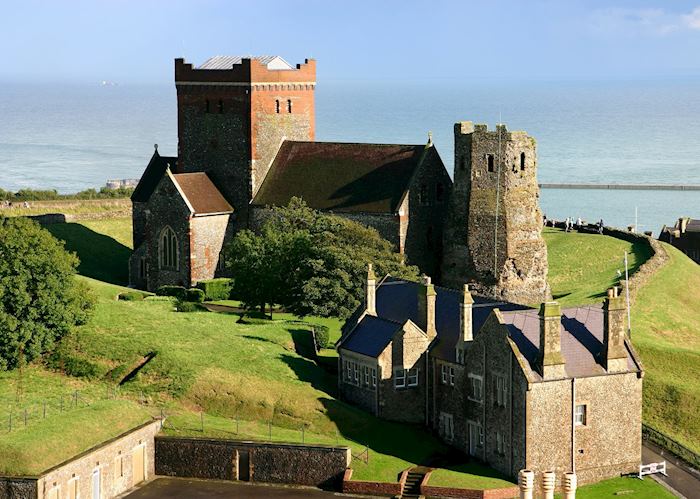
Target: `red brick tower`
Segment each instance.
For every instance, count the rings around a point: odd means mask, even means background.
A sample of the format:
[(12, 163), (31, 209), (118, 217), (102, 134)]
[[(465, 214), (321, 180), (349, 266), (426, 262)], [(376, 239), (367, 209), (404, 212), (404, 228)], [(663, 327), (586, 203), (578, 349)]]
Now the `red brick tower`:
[(238, 227), (246, 226), (248, 218), (248, 205), (260, 186), (283, 139), (314, 141), (314, 93), (316, 78), (315, 60), (311, 59), (292, 67), (282, 59), (274, 56), (248, 58), (217, 56), (196, 68), (180, 59), (175, 59), (175, 76), (178, 104), (178, 172), (207, 171), (237, 213)]

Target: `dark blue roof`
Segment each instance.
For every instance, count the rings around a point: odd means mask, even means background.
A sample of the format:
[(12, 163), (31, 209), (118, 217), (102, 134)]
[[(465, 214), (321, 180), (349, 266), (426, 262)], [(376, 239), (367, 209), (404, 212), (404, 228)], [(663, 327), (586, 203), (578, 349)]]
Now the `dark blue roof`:
[(366, 355), (372, 357), (377, 357), (384, 350), (391, 340), (394, 334), (402, 325), (374, 316), (366, 315), (358, 324), (343, 344), (342, 347), (350, 351)]
[[(409, 320), (417, 323), (418, 283), (387, 277), (377, 288), (376, 298), (377, 318), (373, 317), (368, 323), (364, 323), (366, 316), (343, 343), (342, 348), (372, 356), (378, 355), (387, 345), (398, 326)], [(436, 320), (437, 338), (431, 349), (434, 356), (455, 362), (455, 346), (460, 333), (460, 305), (462, 298), (462, 292), (436, 286)], [(501, 311), (522, 310), (529, 308), (519, 305), (475, 296), (472, 315), (474, 333), (478, 332), (493, 309), (498, 307)], [(394, 329), (387, 338), (388, 332), (378, 329), (389, 327), (383, 324), (394, 324)], [(380, 336), (384, 342), (380, 349), (369, 347), (379, 341)], [(365, 352), (376, 351), (375, 354)]]

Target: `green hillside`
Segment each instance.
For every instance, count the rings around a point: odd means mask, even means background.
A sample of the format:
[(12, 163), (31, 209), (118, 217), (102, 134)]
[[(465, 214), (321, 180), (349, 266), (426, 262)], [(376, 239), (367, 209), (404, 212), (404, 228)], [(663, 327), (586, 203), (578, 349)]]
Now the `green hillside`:
[[(176, 434), (209, 435), (349, 445), (353, 451), (354, 478), (393, 481), (401, 470), (414, 463), (445, 467), (437, 474), (439, 482), (467, 487), (496, 487), (508, 484), (490, 469), (462, 462), (462, 458), (420, 428), (379, 420), (337, 399), (335, 374), (329, 368), (334, 361), (318, 363), (309, 357), (309, 326), (288, 320), (290, 316), (276, 313), (278, 320), (258, 325), (240, 324), (235, 314), (201, 312), (177, 313), (170, 301), (159, 299), (131, 302), (114, 300), (121, 287), (89, 279), (100, 298), (93, 322), (77, 330), (47, 362), (47, 367), (34, 366), (24, 372), (21, 382), (17, 372), (0, 374), (0, 407), (10, 407), (17, 423), (24, 407), (31, 407), (28, 426), (0, 435), (0, 473), (34, 473), (37, 469), (59, 462), (121, 431), (120, 424), (90, 426), (90, 422), (118, 420), (122, 424), (138, 422), (163, 410), (168, 417), (166, 432)], [(627, 243), (606, 237), (547, 232), (552, 288), (563, 303), (598, 302), (600, 293), (616, 280), (616, 271), (623, 252), (638, 250)], [(51, 232), (66, 239), (83, 260), (82, 274), (113, 282), (123, 282), (118, 266), (126, 264), (131, 225), (124, 219), (54, 226)], [(690, 355), (698, 342), (652, 341), (656, 328), (644, 333), (637, 326), (639, 346), (648, 368), (645, 398), (645, 420), (663, 413), (654, 394), (670, 383), (681, 393), (695, 393), (690, 382), (683, 386), (681, 381), (662, 376), (663, 365), (652, 360), (684, 347)], [(661, 274), (648, 285), (650, 299), (640, 292), (634, 320), (641, 322), (646, 302), (651, 303), (676, 277), (675, 272), (700, 279), (700, 274), (683, 255), (674, 255), (669, 277)], [(693, 324), (700, 324), (697, 317), (685, 319), (675, 297), (666, 293), (667, 299), (650, 314), (657, 324), (666, 323), (662, 313), (670, 313), (687, 337), (697, 341)], [(72, 423), (92, 430), (79, 433), (70, 449), (59, 445), (66, 436), (56, 428)], [(64, 411), (55, 410), (59, 396), (67, 400), (78, 389), (82, 404)], [(40, 411), (46, 398), (53, 401), (46, 419)], [(635, 265), (643, 262), (647, 255), (639, 252), (634, 255)], [(42, 448), (41, 460), (28, 458)], [(332, 326), (338, 335), (339, 322), (324, 321)], [(692, 430), (685, 438), (697, 438), (697, 428)], [(117, 397), (113, 398), (115, 388), (124, 378)], [(0, 410), (0, 424), (9, 415)], [(110, 264), (111, 249), (119, 249)], [(586, 261), (606, 262), (587, 266)]]

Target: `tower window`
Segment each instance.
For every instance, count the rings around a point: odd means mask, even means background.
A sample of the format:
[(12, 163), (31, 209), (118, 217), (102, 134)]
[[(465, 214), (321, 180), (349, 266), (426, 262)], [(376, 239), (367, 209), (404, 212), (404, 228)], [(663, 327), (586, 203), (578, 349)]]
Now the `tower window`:
[(520, 170), (523, 171), (525, 170), (525, 163), (526, 157), (524, 152), (521, 152), (520, 159)]
[(276, 113), (279, 114), (280, 112), (280, 102), (278, 98), (275, 102), (276, 108)]
[(161, 234), (159, 248), (159, 266), (161, 269), (174, 270), (178, 270), (179, 254), (177, 239), (174, 231), (170, 227), (166, 227)]
[(205, 102), (205, 111), (206, 113), (210, 113), (210, 101), (207, 99)]
[(492, 154), (488, 154), (487, 157), (487, 166), (488, 172), (494, 172), (494, 157)]
[(219, 114), (223, 114), (224, 107), (223, 105), (223, 101), (220, 99), (219, 98), (218, 105), (218, 112)]
[(443, 202), (444, 198), (444, 185), (441, 183), (437, 183), (436, 186), (436, 201), (439, 202)]
[(288, 113), (292, 113), (292, 103), (291, 99), (288, 99), (287, 102), (287, 111)]

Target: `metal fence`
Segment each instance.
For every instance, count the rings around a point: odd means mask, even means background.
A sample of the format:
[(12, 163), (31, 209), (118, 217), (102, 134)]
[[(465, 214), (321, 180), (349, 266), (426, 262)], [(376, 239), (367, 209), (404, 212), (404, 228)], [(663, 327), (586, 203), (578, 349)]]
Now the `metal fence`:
[(659, 446), (679, 458), (686, 462), (694, 468), (700, 470), (700, 455), (692, 450), (686, 447), (670, 437), (655, 429), (643, 423), (642, 428), (642, 434), (644, 439)]

